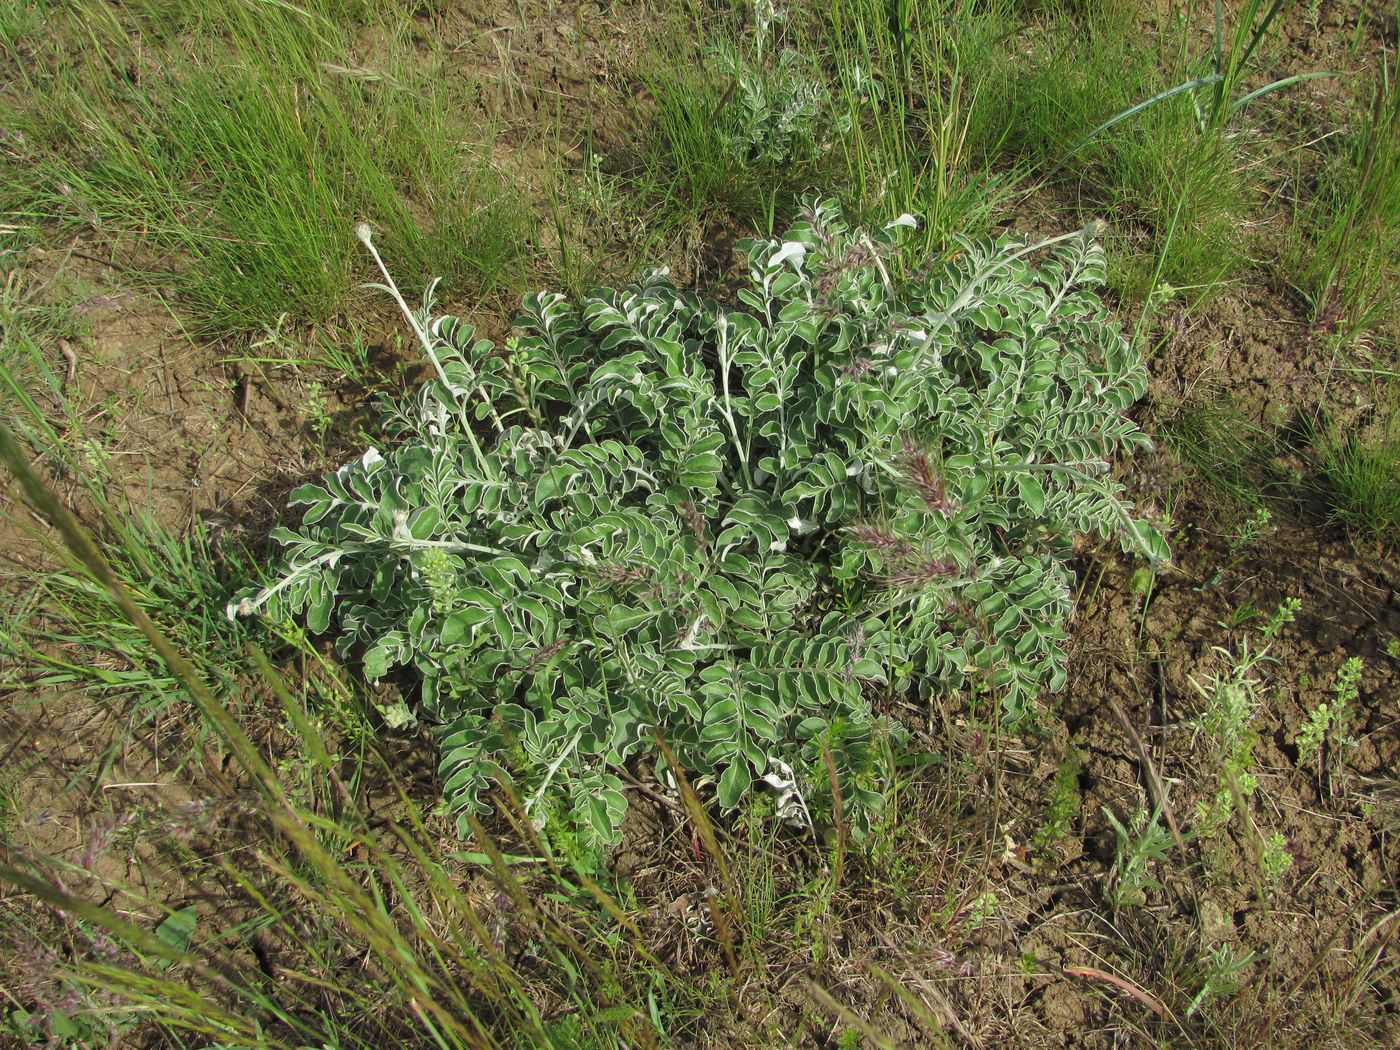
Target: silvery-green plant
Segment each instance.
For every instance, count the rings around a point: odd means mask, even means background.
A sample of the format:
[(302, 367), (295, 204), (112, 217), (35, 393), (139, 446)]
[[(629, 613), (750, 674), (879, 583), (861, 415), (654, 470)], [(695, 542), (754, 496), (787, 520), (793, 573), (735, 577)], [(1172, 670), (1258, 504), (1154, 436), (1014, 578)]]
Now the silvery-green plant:
[(302, 519), (273, 533), (287, 559), (274, 584), (234, 601), (230, 614), (301, 615), (316, 633), (335, 629), (341, 653), (358, 657), (372, 680), (406, 667), (421, 681), (420, 714), (440, 728), (442, 789), (455, 811), (480, 811), (492, 781), (508, 780), (536, 818), (566, 811), (590, 849), (617, 842), (626, 801), (615, 769), (637, 758), (657, 759), (660, 737), (691, 776), (714, 784), (721, 807), (734, 808), (760, 778), (798, 795), (805, 820), (833, 819), (828, 760), (835, 768), (846, 825), (858, 836), (881, 811), (883, 776), (906, 733), (890, 713), (897, 701), (971, 685), (999, 701), (1008, 720), (1025, 717), (1038, 695), (1063, 684), (1071, 543), (1080, 532), (1119, 537), (1125, 549), (1165, 558), (1161, 537), (1133, 518), (1109, 469), (1115, 453), (1147, 442), (1124, 412), (1145, 389), (1144, 365), (1092, 288), (1103, 277), (1104, 255), (1088, 230), (1030, 246), (1010, 237), (967, 239), (941, 259), (916, 258), (902, 247), (916, 222), (906, 215), (880, 229), (850, 229), (832, 201), (813, 201), (784, 239), (741, 241), (749, 279), (732, 307), (675, 287), (660, 270), (625, 288), (595, 290), (576, 303), (551, 292), (526, 297), (517, 335), (498, 348), (455, 317), (433, 315), (431, 292), (415, 311), (386, 283), (418, 333), (434, 375), (412, 398), (385, 411), (383, 446), (290, 495)]
[(734, 109), (729, 149), (747, 162), (786, 165), (810, 161), (818, 150), (820, 116), (827, 97), (816, 65), (809, 57), (793, 49), (776, 45), (777, 26), (785, 16), (770, 0), (754, 0), (754, 32), (748, 40), (738, 44), (722, 38), (711, 44), (708, 55), (717, 69), (731, 80), (724, 100)]
[(1239, 990), (1242, 972), (1259, 957), (1253, 951), (1240, 954), (1232, 945), (1224, 944), (1217, 947), (1208, 947), (1200, 988), (1189, 1005), (1186, 1015), (1189, 1019), (1212, 999), (1226, 999), (1235, 995)]
[(1115, 911), (1129, 905), (1140, 906), (1146, 903), (1150, 891), (1160, 890), (1163, 886), (1153, 871), (1165, 865), (1172, 839), (1168, 828), (1161, 823), (1162, 811), (1160, 805), (1150, 815), (1140, 806), (1126, 826), (1108, 807), (1101, 807), (1101, 812), (1114, 831), (1116, 856), (1110, 879), (1106, 887), (1107, 896)]

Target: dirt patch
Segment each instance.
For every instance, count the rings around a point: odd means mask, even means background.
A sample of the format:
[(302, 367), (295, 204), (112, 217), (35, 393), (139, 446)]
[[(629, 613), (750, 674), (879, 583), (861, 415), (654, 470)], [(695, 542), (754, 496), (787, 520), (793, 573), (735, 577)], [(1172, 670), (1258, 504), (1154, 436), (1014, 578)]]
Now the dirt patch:
[[(79, 295), (68, 307), (81, 324), (81, 334), (40, 347), (54, 373), (65, 377), (60, 391), (73, 409), (71, 419), (57, 424), (75, 464), (102, 478), (111, 504), (139, 508), (175, 528), (187, 528), (203, 518), (268, 517), (282, 481), (307, 475), (314, 469), (309, 429), (312, 423), (298, 379), (269, 380), (263, 367), (239, 364), (249, 351), (225, 344), (203, 345), (192, 339), (175, 317), (176, 305), (154, 293), (112, 283), (112, 272), (101, 264), (56, 251), (37, 263), (62, 274), (73, 288), (108, 289)], [(73, 471), (61, 470), (56, 480), (64, 497), (78, 503), (79, 479)], [(321, 410), (331, 413), (342, 407), (330, 400)]]

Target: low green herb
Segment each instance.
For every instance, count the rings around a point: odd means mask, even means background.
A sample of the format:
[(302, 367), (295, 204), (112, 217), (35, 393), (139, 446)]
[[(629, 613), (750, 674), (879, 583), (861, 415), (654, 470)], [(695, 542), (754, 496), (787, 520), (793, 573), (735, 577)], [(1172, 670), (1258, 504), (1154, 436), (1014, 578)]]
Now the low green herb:
[(1083, 760), (1079, 752), (1071, 746), (1057, 770), (1051, 792), (1051, 799), (1042, 825), (1032, 837), (1032, 845), (1038, 854), (1044, 853), (1069, 831), (1081, 808), (1081, 795), (1079, 785), (1079, 778), (1083, 771)]
[(1264, 882), (1270, 886), (1277, 886), (1292, 867), (1294, 862), (1292, 854), (1287, 848), (1287, 840), (1281, 831), (1273, 831), (1264, 838), (1260, 854), (1260, 869)]
[(1101, 807), (1101, 812), (1114, 831), (1116, 856), (1111, 878), (1106, 887), (1107, 896), (1115, 911), (1127, 905), (1138, 906), (1146, 904), (1148, 892), (1162, 889), (1162, 885), (1154, 873), (1154, 868), (1165, 865), (1172, 839), (1169, 831), (1161, 822), (1162, 813), (1160, 807), (1149, 814), (1140, 807), (1125, 826), (1107, 807)]
[(1104, 254), (1087, 230), (1031, 246), (1009, 237), (961, 241), (957, 253), (928, 261), (901, 248), (916, 222), (906, 215), (880, 229), (849, 229), (834, 203), (815, 201), (783, 240), (743, 240), (749, 280), (735, 309), (676, 288), (661, 271), (623, 289), (597, 289), (577, 304), (549, 292), (526, 297), (519, 336), (504, 353), (455, 317), (432, 317), (431, 291), (416, 312), (386, 283), (418, 332), (436, 377), (384, 417), (385, 446), (292, 493), (302, 525), (274, 530), (287, 560), (271, 587), (239, 596), (229, 614), (301, 615), (316, 633), (336, 628), (340, 652), (359, 655), (371, 680), (408, 666), (421, 678), (421, 712), (440, 729), (443, 789), (452, 810), (480, 812), (490, 783), (508, 779), (537, 820), (548, 810), (574, 823), (585, 849), (616, 843), (626, 803), (615, 768), (664, 741), (694, 779), (716, 783), (720, 806), (731, 810), (761, 780), (796, 796), (804, 820), (835, 818), (827, 760), (835, 767), (845, 826), (860, 837), (881, 811), (886, 769), (904, 731), (886, 712), (892, 696), (975, 685), (999, 699), (1006, 719), (1027, 717), (1038, 694), (1062, 686), (1072, 540), (1082, 531), (1120, 538), (1123, 548), (1165, 558), (1161, 536), (1132, 516), (1109, 469), (1113, 453), (1148, 443), (1124, 412), (1144, 391), (1146, 370), (1091, 286), (1103, 279)]
[(1233, 946), (1227, 944), (1208, 948), (1200, 989), (1191, 1001), (1186, 1016), (1191, 1018), (1204, 1006), (1213, 1000), (1230, 998), (1237, 993), (1241, 984), (1243, 971), (1259, 957), (1253, 951), (1239, 954)]
[(1260, 783), (1254, 771), (1254, 748), (1260, 737), (1254, 723), (1264, 697), (1263, 665), (1278, 662), (1269, 654), (1283, 627), (1295, 620), (1302, 602), (1290, 596), (1281, 602), (1263, 626), (1257, 629), (1260, 641), (1252, 650), (1247, 636), (1236, 651), (1214, 646), (1223, 667), (1204, 682), (1192, 677), (1191, 682), (1206, 704), (1196, 723), (1218, 768), (1214, 796), (1197, 801), (1195, 835), (1212, 840), (1237, 812), (1248, 836), (1252, 837), (1263, 880), (1271, 885), (1278, 883), (1294, 863), (1283, 835), (1276, 831), (1266, 835), (1249, 812)]
[(1339, 667), (1333, 689), (1332, 703), (1321, 703), (1309, 713), (1296, 738), (1300, 763), (1314, 763), (1321, 775), (1323, 765), (1322, 745), (1329, 741), (1329, 754), (1335, 754), (1339, 746), (1355, 742), (1347, 740), (1346, 731), (1351, 715), (1350, 707), (1359, 697), (1359, 683), (1364, 661), (1358, 657), (1350, 657)]

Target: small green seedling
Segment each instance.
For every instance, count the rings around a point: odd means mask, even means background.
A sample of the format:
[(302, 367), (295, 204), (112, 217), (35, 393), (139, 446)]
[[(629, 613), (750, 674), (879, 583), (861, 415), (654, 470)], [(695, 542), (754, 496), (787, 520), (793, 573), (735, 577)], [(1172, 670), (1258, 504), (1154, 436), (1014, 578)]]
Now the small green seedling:
[(1259, 957), (1252, 951), (1241, 955), (1229, 944), (1208, 948), (1205, 972), (1200, 989), (1190, 1003), (1186, 1016), (1192, 1018), (1209, 1000), (1232, 997), (1239, 990), (1242, 972)]
[(1035, 833), (1031, 840), (1037, 854), (1042, 853), (1067, 833), (1080, 812), (1081, 802), (1079, 778), (1083, 770), (1082, 758), (1077, 750), (1071, 748), (1057, 769), (1051, 793), (1051, 800), (1042, 825)]
[(1328, 754), (1335, 754), (1344, 746), (1355, 743), (1346, 736), (1346, 729), (1351, 719), (1351, 706), (1359, 696), (1359, 681), (1364, 662), (1358, 657), (1351, 657), (1344, 662), (1338, 670), (1334, 685), (1332, 701), (1322, 703), (1308, 713), (1306, 721), (1296, 736), (1300, 764), (1312, 764), (1320, 776), (1327, 761), (1323, 751), (1324, 744), (1330, 743)]
[(1155, 809), (1150, 816), (1142, 808), (1137, 811), (1126, 826), (1106, 806), (1101, 811), (1115, 832), (1116, 860), (1109, 879), (1107, 893), (1114, 911), (1128, 905), (1138, 906), (1146, 903), (1148, 893), (1163, 888), (1154, 873), (1154, 866), (1166, 863), (1172, 839), (1170, 832), (1161, 822), (1162, 808)]

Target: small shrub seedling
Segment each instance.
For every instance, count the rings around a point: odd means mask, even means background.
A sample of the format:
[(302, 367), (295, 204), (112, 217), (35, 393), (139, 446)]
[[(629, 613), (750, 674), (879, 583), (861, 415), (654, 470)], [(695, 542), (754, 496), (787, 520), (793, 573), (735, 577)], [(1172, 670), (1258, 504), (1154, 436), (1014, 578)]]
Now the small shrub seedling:
[[(556, 293), (527, 296), (518, 336), (499, 349), (453, 316), (433, 317), (431, 289), (416, 312), (386, 283), (420, 337), (436, 377), (384, 416), (385, 444), (290, 496), (304, 510), (300, 527), (275, 530), (287, 561), (270, 587), (238, 596), (229, 614), (303, 615), (313, 632), (337, 629), (340, 652), (359, 655), (371, 680), (404, 666), (421, 676), (421, 713), (440, 728), (442, 789), (454, 811), (477, 812), (492, 781), (509, 780), (535, 819), (566, 817), (595, 850), (617, 842), (626, 802), (613, 767), (665, 745), (692, 776), (716, 784), (720, 806), (732, 810), (759, 780), (796, 787), (812, 820), (839, 818), (858, 837), (881, 812), (883, 774), (904, 731), (881, 709), (893, 695), (973, 685), (999, 700), (1006, 719), (1026, 717), (1038, 692), (1062, 686), (1072, 542), (1079, 532), (1119, 537), (1124, 548), (1164, 559), (1165, 541), (1131, 514), (1109, 469), (1114, 452), (1148, 443), (1124, 412), (1144, 391), (1145, 367), (1091, 287), (1103, 279), (1104, 255), (1089, 229), (1032, 245), (1007, 237), (960, 241), (958, 252), (931, 261), (904, 248), (916, 221), (906, 215), (879, 229), (849, 228), (832, 201), (812, 201), (784, 239), (741, 241), (749, 279), (734, 309), (675, 287), (660, 270), (625, 288), (594, 290), (576, 304)], [(360, 236), (384, 270), (366, 227)]]
[(823, 85), (811, 59), (792, 48), (775, 48), (776, 24), (784, 17), (770, 0), (756, 0), (754, 7), (754, 35), (745, 47), (720, 38), (709, 48), (710, 59), (730, 81), (724, 104), (737, 107), (728, 144), (730, 152), (745, 161), (778, 168), (809, 163), (818, 151), (818, 116), (825, 99)]

